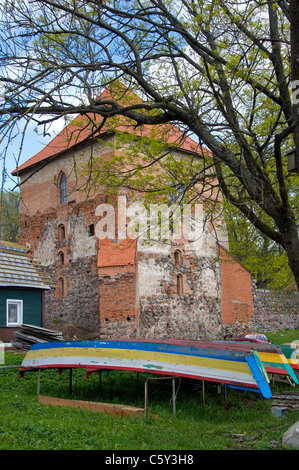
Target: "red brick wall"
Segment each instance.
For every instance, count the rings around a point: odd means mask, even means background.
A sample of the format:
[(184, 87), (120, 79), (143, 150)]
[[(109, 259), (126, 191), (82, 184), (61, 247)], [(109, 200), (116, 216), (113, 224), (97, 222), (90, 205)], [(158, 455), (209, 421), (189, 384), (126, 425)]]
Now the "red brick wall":
[(220, 247), (221, 272), (222, 282), (222, 308), (223, 324), (232, 324), (236, 322), (243, 323), (248, 323), (253, 316), (253, 304), (251, 278), (251, 274), (241, 265), (232, 258), (227, 251)]
[[(59, 190), (59, 179), (63, 171), (67, 177), (68, 199), (68, 203), (81, 203), (85, 201), (87, 197), (94, 196), (95, 186), (88, 191), (88, 186), (90, 179), (90, 170), (88, 166), (92, 154), (96, 161), (98, 155), (104, 158), (109, 158), (112, 154), (111, 148), (104, 142), (97, 142), (97, 143), (57, 157), (45, 165), (43, 163), (40, 168), (33, 171), (24, 173), (21, 177), (22, 203), (22, 216), (27, 215), (31, 216), (46, 211), (65, 205), (60, 203)], [(97, 192), (101, 192), (100, 188), (96, 187)], [(96, 167), (96, 162), (92, 164)]]
[(123, 266), (103, 267), (99, 268), (100, 284), (100, 323), (120, 321), (126, 321), (139, 322), (139, 310), (136, 297), (136, 277), (135, 266), (129, 265), (127, 266)]

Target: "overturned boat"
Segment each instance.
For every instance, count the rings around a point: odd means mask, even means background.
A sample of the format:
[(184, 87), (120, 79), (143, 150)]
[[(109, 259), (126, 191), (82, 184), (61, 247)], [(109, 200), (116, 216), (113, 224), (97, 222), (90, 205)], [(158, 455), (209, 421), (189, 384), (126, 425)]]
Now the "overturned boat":
[(126, 340), (73, 341), (51, 342), (33, 345), (26, 355), (18, 372), (21, 377), (26, 371), (54, 368), (60, 369), (67, 368), (86, 368), (86, 375), (103, 370), (126, 370), (177, 377), (188, 378), (224, 384), (232, 388), (256, 392), (269, 399), (272, 395), (269, 385), (269, 380), (266, 372), (259, 357), (259, 352), (248, 348), (236, 348), (216, 342), (173, 340)]
[[(277, 344), (253, 343), (249, 341), (248, 342), (228, 341), (207, 341), (178, 339), (170, 339), (166, 338), (162, 340), (160, 339), (133, 339), (128, 338), (126, 341), (148, 342), (181, 345), (185, 345), (202, 348), (204, 347), (216, 349), (222, 349), (232, 351), (238, 351), (248, 353), (252, 352), (261, 363), (264, 370), (267, 374), (283, 376), (288, 376), (295, 384), (299, 383), (298, 377), (296, 374), (299, 362), (298, 357), (294, 352), (294, 347), (290, 346)], [(291, 351), (294, 353), (291, 355)]]

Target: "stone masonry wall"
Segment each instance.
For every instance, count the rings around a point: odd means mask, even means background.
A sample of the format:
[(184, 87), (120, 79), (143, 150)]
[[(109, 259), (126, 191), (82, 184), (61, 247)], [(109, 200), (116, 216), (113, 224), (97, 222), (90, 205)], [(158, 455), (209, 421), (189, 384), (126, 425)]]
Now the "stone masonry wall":
[[(220, 271), (218, 263), (214, 263), (210, 257), (197, 257), (190, 254), (184, 253), (183, 262), (179, 267), (175, 265), (173, 254), (163, 255), (140, 254), (138, 269), (140, 314), (140, 337), (166, 338), (207, 339), (217, 338), (221, 336), (222, 328)], [(182, 276), (182, 292), (178, 292), (177, 275)]]
[[(66, 280), (66, 294), (62, 297), (57, 290), (53, 289), (45, 294), (45, 318), (44, 327), (58, 330), (63, 332), (65, 339), (92, 339), (99, 338), (99, 282), (96, 264), (93, 258), (82, 258), (70, 263), (61, 272)], [(51, 273), (53, 278), (57, 280), (57, 275), (54, 268), (48, 268)]]
[[(50, 277), (53, 288), (45, 296), (45, 312), (43, 325), (47, 328), (56, 329), (62, 331), (67, 339), (72, 339), (75, 334), (77, 338), (92, 338), (99, 334), (99, 280), (97, 268), (97, 239), (90, 231), (90, 224), (95, 225), (97, 220), (95, 216), (95, 205), (104, 199), (100, 195), (98, 199), (90, 200), (83, 205), (71, 203), (59, 207), (55, 210), (49, 210), (31, 217), (27, 216), (23, 218), (22, 230), (20, 242), (31, 246), (34, 250), (35, 261), (40, 264)], [(64, 230), (64, 239), (60, 235), (60, 228), (63, 224)]]
[(299, 328), (299, 292), (283, 291), (280, 292), (262, 289), (257, 289), (253, 284), (253, 298), (254, 306), (255, 328), (258, 331), (273, 331), (289, 329), (295, 329)]
[[(112, 273), (108, 276), (100, 275), (100, 292), (106, 292), (100, 298), (101, 308), (106, 315), (101, 315), (101, 339), (128, 337), (152, 338), (213, 339), (222, 339), (221, 284), (220, 279), (221, 273), (219, 263), (209, 256), (196, 256), (191, 252), (181, 250), (182, 257), (181, 264), (177, 264), (174, 255), (175, 250), (169, 247), (162, 250), (139, 252), (136, 268), (137, 280), (137, 286), (136, 309), (133, 308), (132, 299), (127, 298), (133, 278), (128, 278), (129, 272), (125, 271), (116, 275)], [(120, 291), (126, 278), (129, 282), (126, 291), (121, 295), (111, 296), (112, 291), (117, 292), (119, 287)], [(109, 299), (111, 304), (109, 316), (109, 309), (103, 309), (103, 301)], [(114, 301), (122, 306), (122, 316), (118, 311)], [(179, 283), (178, 276), (182, 276)]]

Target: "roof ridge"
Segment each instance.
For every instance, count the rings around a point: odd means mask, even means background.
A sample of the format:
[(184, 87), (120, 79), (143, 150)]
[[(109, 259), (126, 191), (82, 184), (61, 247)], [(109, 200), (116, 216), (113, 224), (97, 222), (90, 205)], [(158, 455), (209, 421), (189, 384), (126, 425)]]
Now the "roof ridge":
[[(50, 158), (54, 158), (78, 145), (90, 142), (96, 137), (103, 137), (112, 132), (114, 128), (123, 132), (129, 132), (136, 128), (132, 123), (128, 122), (124, 116), (117, 116), (118, 122), (114, 127), (105, 125), (103, 117), (99, 115), (94, 118), (93, 113), (89, 113), (83, 116), (78, 115), (57, 134), (45, 147), (16, 168), (12, 173), (13, 176), (18, 176), (26, 171), (28, 171), (34, 166), (46, 161)], [(166, 137), (167, 143), (185, 151), (199, 154), (205, 152), (210, 153), (209, 150), (203, 147), (189, 136), (184, 133), (175, 123), (168, 123), (154, 126), (146, 125), (140, 127), (137, 131), (145, 134), (154, 127), (170, 133)], [(134, 95), (134, 99), (141, 99), (129, 89), (130, 96)], [(102, 97), (109, 93), (108, 88), (99, 95)], [(123, 87), (122, 92), (124, 97), (128, 90)], [(97, 123), (98, 127), (93, 128)]]

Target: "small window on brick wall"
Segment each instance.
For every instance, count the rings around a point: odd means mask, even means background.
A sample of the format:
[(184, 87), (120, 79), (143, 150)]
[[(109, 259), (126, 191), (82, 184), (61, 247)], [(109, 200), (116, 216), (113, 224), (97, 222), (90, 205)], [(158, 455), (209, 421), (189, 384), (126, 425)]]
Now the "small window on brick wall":
[(59, 297), (64, 297), (65, 295), (65, 281), (63, 277), (60, 277), (58, 280), (58, 291)]
[(175, 266), (177, 267), (177, 268), (181, 266), (183, 261), (182, 254), (180, 250), (175, 250), (174, 255)]
[(177, 294), (183, 294), (183, 278), (182, 274), (178, 274), (176, 277), (177, 290)]
[(62, 267), (64, 264), (64, 253), (62, 252), (60, 252), (58, 256), (59, 258), (59, 263)]
[(59, 224), (58, 231), (58, 235), (59, 239), (61, 242), (65, 240), (66, 238), (66, 232), (65, 227), (62, 223), (60, 226)]
[(68, 202), (67, 189), (67, 178), (65, 174), (65, 173), (62, 172), (60, 176), (59, 183), (59, 189), (60, 199), (60, 203), (63, 204)]

